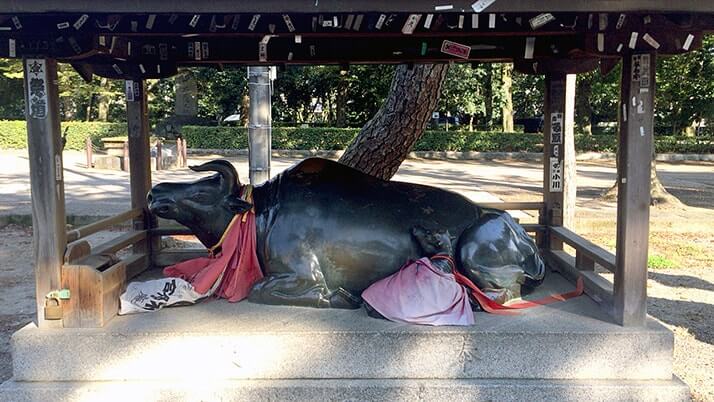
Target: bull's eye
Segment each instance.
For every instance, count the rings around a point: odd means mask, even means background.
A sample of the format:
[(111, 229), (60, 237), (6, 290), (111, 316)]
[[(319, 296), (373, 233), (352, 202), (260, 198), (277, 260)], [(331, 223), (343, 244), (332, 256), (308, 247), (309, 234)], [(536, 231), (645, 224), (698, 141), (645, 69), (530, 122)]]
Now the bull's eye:
[(207, 203), (211, 200), (209, 194), (202, 192), (198, 192), (191, 195), (190, 199), (195, 202), (202, 203)]

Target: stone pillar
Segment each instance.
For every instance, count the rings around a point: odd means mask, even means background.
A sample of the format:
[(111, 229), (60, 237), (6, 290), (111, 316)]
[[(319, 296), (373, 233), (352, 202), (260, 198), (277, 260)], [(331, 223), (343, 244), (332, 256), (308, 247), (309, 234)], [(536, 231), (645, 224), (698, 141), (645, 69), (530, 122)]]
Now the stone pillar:
[(272, 89), (270, 67), (248, 67), (248, 79), (250, 102), (248, 131), (249, 135), (249, 171), (251, 184), (258, 185), (270, 179), (271, 144), (271, 95)]

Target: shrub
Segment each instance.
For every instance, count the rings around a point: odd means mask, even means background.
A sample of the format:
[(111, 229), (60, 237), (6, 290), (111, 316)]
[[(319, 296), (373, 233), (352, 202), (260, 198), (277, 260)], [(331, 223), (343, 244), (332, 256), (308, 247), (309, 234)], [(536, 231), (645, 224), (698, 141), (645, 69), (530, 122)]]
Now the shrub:
[[(543, 152), (543, 134), (490, 132), (486, 131), (431, 131), (426, 131), (414, 147), (414, 151), (469, 151), (492, 152)], [(272, 144), (274, 149), (301, 150), (341, 150), (346, 148), (359, 132), (358, 128), (340, 128), (318, 127), (303, 128), (289, 127), (272, 127)], [(248, 147), (248, 128), (239, 127), (185, 126), (180, 129), (190, 148), (207, 149), (244, 149)], [(67, 130), (67, 138), (66, 149), (83, 150), (86, 137), (90, 137), (95, 145), (100, 145), (100, 138), (128, 135), (126, 123), (80, 122), (62, 122), (62, 131)], [(687, 137), (683, 136), (655, 136), (655, 145), (657, 153), (697, 153), (701, 154), (714, 153), (714, 136)], [(27, 148), (26, 122), (22, 121), (0, 121), (0, 149), (16, 149)], [(575, 135), (576, 152), (616, 152), (617, 140), (615, 135)]]
[[(123, 123), (83, 122), (61, 122), (61, 128), (63, 135), (66, 131), (67, 137), (65, 149), (76, 150), (81, 150), (85, 148), (85, 141), (88, 136), (95, 145), (99, 145), (101, 138), (127, 135), (127, 125)], [(27, 148), (27, 133), (25, 121), (0, 121), (0, 149), (20, 149)]]

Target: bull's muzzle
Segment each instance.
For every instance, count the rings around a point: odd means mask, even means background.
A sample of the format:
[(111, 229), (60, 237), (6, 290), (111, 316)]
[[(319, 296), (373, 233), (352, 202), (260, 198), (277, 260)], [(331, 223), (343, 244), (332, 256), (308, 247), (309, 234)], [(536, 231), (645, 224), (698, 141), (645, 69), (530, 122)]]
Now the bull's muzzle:
[(151, 213), (163, 218), (171, 218), (175, 215), (176, 211), (176, 206), (175, 202), (172, 198), (164, 196), (158, 196), (152, 191), (150, 191), (147, 196), (148, 207)]

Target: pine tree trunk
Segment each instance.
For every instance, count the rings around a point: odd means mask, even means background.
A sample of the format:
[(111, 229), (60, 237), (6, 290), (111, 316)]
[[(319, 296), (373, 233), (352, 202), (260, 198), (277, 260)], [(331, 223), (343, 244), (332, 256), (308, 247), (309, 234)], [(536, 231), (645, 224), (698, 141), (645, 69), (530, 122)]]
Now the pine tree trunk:
[(410, 70), (406, 65), (401, 65), (396, 69), (387, 98), (377, 113), (367, 122), (353, 142), (349, 146), (339, 161), (340, 162), (374, 176), (387, 180), (393, 176), (416, 142), (421, 137), (438, 102), (442, 85), (448, 70), (448, 64), (425, 64), (413, 66)]
[(502, 73), (501, 78), (503, 99), (501, 107), (502, 113), (502, 128), (503, 132), (508, 132), (510, 133), (514, 131), (513, 111), (512, 90), (512, 79), (513, 63), (504, 63), (502, 66)]

